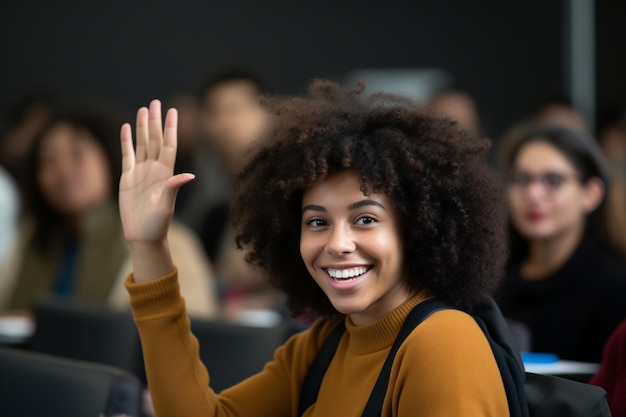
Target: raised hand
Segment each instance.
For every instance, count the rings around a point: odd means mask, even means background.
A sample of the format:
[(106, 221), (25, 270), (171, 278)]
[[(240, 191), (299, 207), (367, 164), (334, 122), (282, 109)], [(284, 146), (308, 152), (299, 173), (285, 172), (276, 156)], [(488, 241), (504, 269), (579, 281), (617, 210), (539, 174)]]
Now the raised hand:
[(125, 238), (130, 243), (135, 279), (139, 281), (154, 279), (171, 271), (171, 261), (167, 244), (167, 233), (174, 209), (177, 190), (195, 177), (191, 174), (173, 175), (177, 143), (177, 110), (171, 109), (167, 112), (164, 130), (162, 126), (161, 103), (157, 100), (153, 100), (148, 108), (142, 107), (137, 111), (136, 132), (136, 149), (133, 148), (131, 128), (128, 122), (121, 127), (122, 169), (119, 191), (120, 212)]

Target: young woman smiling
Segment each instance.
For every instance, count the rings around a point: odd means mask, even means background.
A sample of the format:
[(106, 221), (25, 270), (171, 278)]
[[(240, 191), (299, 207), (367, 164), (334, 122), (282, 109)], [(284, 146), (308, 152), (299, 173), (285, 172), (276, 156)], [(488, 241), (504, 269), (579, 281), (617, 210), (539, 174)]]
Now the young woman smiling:
[(300, 244), (302, 258), (310, 274), (338, 311), (350, 316), (351, 322), (357, 326), (372, 323), (403, 303), (415, 293), (410, 287), (404, 266), (400, 221), (389, 198), (383, 194), (362, 195), (359, 173), (353, 170), (344, 170), (331, 175), (324, 181), (311, 186), (305, 193), (302, 200), (303, 210), (303, 220)]
[(130, 244), (134, 269), (126, 283), (143, 345), (148, 379), (157, 415), (212, 416), (297, 416), (303, 381), (324, 341), (341, 321), (346, 328), (321, 385), (317, 401), (303, 412), (303, 416), (360, 416), (388, 353), (409, 311), (426, 299), (437, 297), (457, 308), (435, 312), (410, 334), (397, 352), (383, 406), (382, 416), (426, 416), (443, 415), (508, 416), (507, 400), (499, 370), (484, 333), (467, 313), (487, 300), (498, 283), (505, 259), (504, 214), (497, 182), (483, 158), (489, 145), (450, 121), (431, 117), (406, 100), (381, 95), (365, 99), (328, 81), (314, 81), (306, 97), (268, 100), (268, 108), (277, 115), (277, 125), (269, 143), (262, 147), (238, 177), (233, 208), (238, 245), (247, 250), (247, 260), (262, 270), (286, 295), (293, 315), (313, 310), (321, 317), (310, 329), (290, 338), (261, 373), (217, 395), (209, 387), (209, 374), (198, 358), (198, 345), (190, 330), (165, 232), (172, 213), (177, 189), (194, 178), (192, 174), (171, 175), (176, 151), (176, 110), (168, 111), (162, 131), (159, 101), (138, 111), (135, 150), (129, 124), (122, 127), (123, 172), (120, 184), (120, 208), (126, 238)]

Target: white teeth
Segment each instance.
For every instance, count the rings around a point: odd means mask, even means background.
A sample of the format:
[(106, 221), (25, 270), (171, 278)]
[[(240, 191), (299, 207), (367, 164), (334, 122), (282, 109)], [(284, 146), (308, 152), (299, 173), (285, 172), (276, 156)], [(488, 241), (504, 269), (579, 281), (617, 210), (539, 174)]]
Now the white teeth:
[(328, 273), (332, 278), (337, 279), (342, 279), (353, 278), (364, 274), (369, 269), (363, 266), (362, 267), (358, 267), (343, 269), (333, 269), (329, 268), (327, 269)]

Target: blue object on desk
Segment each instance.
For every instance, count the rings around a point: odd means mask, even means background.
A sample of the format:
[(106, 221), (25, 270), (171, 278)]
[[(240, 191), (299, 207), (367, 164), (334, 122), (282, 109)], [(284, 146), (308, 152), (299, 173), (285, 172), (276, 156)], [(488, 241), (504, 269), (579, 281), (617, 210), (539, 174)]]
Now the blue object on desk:
[(526, 364), (548, 364), (555, 363), (559, 361), (558, 355), (551, 353), (529, 352), (521, 352), (522, 361)]

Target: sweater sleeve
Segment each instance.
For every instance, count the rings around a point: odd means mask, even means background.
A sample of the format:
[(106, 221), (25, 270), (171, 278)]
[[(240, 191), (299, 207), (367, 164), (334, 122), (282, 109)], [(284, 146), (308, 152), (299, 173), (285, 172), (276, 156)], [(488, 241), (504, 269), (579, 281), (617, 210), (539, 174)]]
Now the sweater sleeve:
[(498, 367), (490, 347), (483, 333), (471, 316), (456, 310), (446, 310), (435, 313), (414, 330), (399, 351), (396, 361), (399, 365), (392, 370), (392, 379), (397, 378), (397, 383), (387, 399), (389, 405), (394, 408), (390, 415), (407, 416), (449, 417), (465, 415), (470, 416), (496, 417), (509, 415), (507, 399)]
[(266, 417), (292, 416), (296, 410), (300, 384), (317, 350), (332, 327), (318, 325), (312, 339), (310, 331), (294, 337), (276, 351), (274, 360), (266, 365), (263, 371), (218, 395), (210, 387), (209, 375), (199, 356), (199, 344), (191, 332), (184, 301), (180, 295), (176, 269), (171, 274), (154, 281), (145, 283), (134, 283), (131, 273), (125, 283), (130, 296), (131, 305), (141, 339), (147, 377), (157, 417), (177, 416)]

